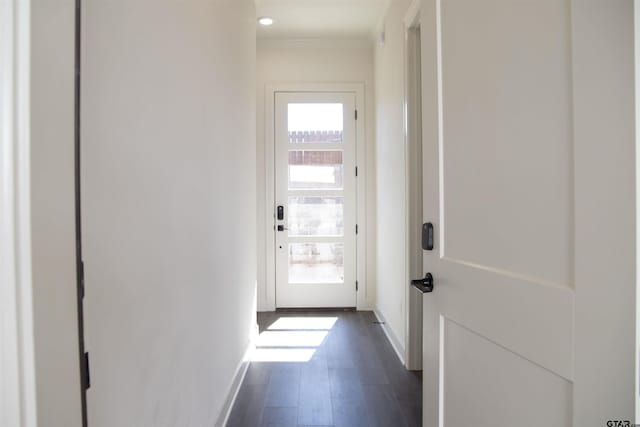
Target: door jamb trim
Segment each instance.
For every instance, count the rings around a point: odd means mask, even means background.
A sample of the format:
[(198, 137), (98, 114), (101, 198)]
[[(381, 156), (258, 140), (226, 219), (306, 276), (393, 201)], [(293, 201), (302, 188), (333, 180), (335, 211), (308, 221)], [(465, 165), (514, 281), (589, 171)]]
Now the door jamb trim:
[[(414, 156), (413, 151), (422, 146), (420, 140), (422, 136), (421, 129), (418, 125), (422, 123), (420, 97), (410, 95), (421, 89), (421, 76), (417, 75), (417, 71), (422, 70), (415, 61), (421, 57), (411, 53), (409, 49), (416, 49), (416, 37), (420, 37), (417, 31), (420, 27), (420, 0), (413, 0), (404, 18), (404, 35), (403, 52), (404, 74), (404, 118), (405, 200), (405, 220), (404, 227), (405, 249), (405, 278), (404, 282), (405, 290), (405, 339), (404, 360), (406, 368), (410, 370), (422, 370), (422, 295), (418, 296), (413, 293), (409, 284), (412, 279), (422, 277), (422, 252), (419, 247), (419, 240), (417, 236), (412, 236), (418, 227), (415, 223), (418, 219), (422, 224), (422, 197), (412, 202), (412, 182), (418, 182), (422, 192), (421, 163), (422, 155)], [(411, 161), (420, 158), (420, 167), (412, 166)], [(420, 258), (418, 261), (416, 251), (420, 251)]]

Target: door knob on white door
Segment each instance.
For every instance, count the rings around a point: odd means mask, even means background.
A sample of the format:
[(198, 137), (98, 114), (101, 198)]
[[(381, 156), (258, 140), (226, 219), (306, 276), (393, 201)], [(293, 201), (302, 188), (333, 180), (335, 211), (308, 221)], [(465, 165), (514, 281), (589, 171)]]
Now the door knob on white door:
[(411, 285), (419, 290), (423, 293), (428, 293), (433, 291), (434, 282), (433, 281), (433, 277), (431, 273), (427, 272), (424, 278), (420, 279), (416, 279), (411, 281)]

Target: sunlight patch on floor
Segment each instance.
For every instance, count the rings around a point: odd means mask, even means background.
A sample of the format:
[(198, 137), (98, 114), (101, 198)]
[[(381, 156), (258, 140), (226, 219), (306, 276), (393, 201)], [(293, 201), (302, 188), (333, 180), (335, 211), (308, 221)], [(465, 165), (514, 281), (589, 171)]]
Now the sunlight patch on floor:
[(268, 327), (269, 330), (330, 330), (335, 324), (338, 318), (336, 317), (281, 317)]
[(264, 331), (260, 333), (256, 343), (256, 347), (251, 357), (251, 362), (307, 362), (311, 360), (317, 349), (324, 341), (338, 319), (337, 317), (280, 317)]

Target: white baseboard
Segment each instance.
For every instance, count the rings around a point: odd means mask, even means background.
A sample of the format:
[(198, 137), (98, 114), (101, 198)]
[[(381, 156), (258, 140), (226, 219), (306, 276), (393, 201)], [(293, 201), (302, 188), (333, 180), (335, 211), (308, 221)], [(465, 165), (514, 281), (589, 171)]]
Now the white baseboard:
[(404, 358), (405, 351), (404, 347), (400, 343), (400, 342), (391, 327), (387, 323), (383, 315), (379, 311), (378, 309), (374, 309), (373, 311), (375, 315), (379, 322), (382, 322), (381, 326), (387, 338), (397, 355), (401, 362), (403, 366), (406, 366), (405, 357)]
[(237, 368), (230, 388), (226, 399), (219, 416), (215, 424), (216, 427), (224, 427), (227, 423), (236, 399), (248, 369), (251, 355), (255, 347), (255, 340), (252, 339), (244, 354), (243, 358)]

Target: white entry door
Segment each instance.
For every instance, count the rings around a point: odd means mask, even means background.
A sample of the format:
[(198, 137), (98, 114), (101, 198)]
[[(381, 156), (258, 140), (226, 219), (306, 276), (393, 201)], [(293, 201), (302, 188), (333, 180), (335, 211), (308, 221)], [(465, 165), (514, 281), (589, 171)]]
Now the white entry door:
[(633, 31), (632, 1), (574, 2), (555, 0), (516, 1), (506, 0), (428, 0), (422, 2), (423, 104), (423, 154), (424, 222), (434, 223), (435, 250), (424, 252), (424, 271), (434, 275), (434, 292), (424, 294), (424, 425), (430, 427), (584, 426), (633, 425), (634, 389), (634, 251)]
[(355, 93), (302, 93), (280, 92), (275, 94), (275, 204), (274, 208), (276, 268), (276, 307), (356, 307), (356, 158)]

